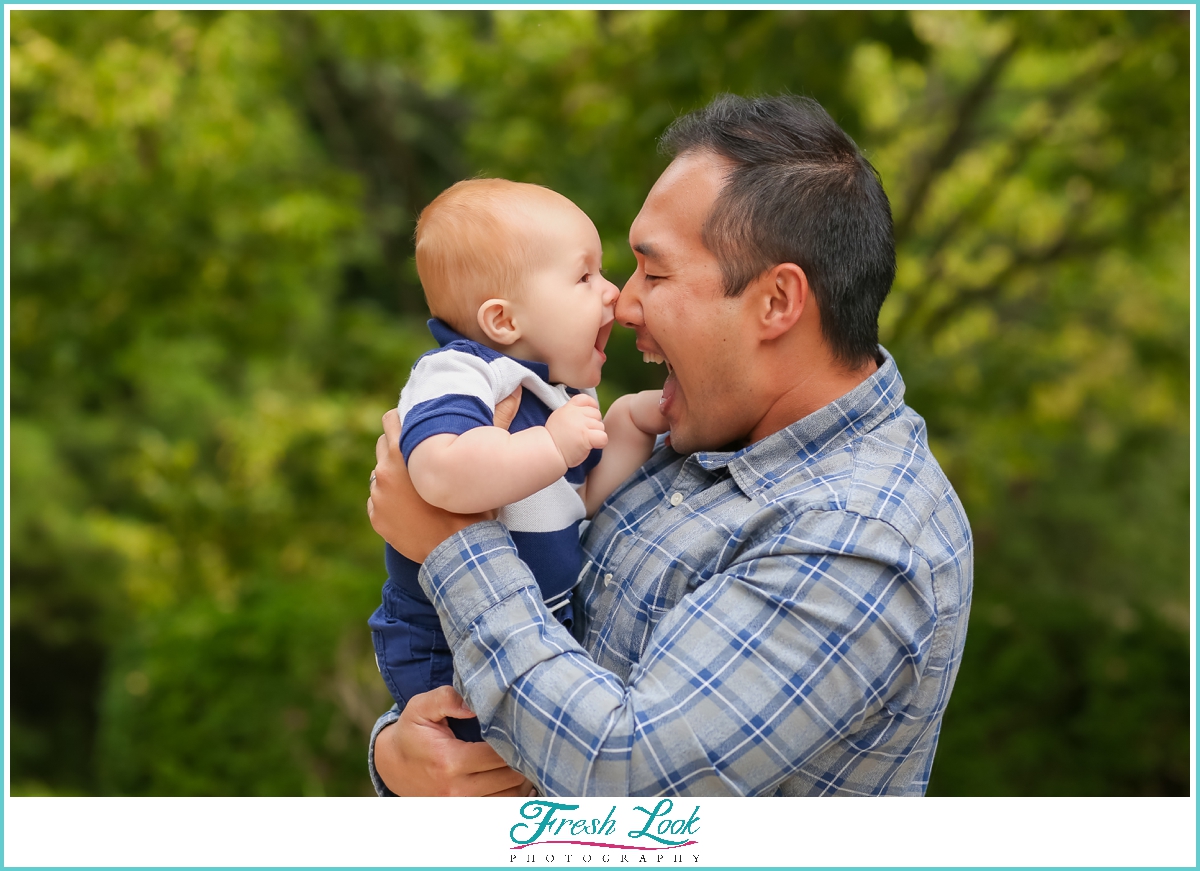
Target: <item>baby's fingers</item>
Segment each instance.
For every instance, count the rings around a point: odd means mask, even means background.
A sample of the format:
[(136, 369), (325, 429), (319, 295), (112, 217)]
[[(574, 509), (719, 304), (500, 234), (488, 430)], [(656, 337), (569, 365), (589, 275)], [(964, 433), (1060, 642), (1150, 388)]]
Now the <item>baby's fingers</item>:
[(602, 448), (607, 445), (608, 436), (601, 419), (596, 421), (588, 421), (587, 436), (591, 448)]
[(589, 395), (580, 393), (574, 396), (569, 400), (569, 404), (573, 404), (585, 408), (593, 408), (598, 410), (599, 406), (597, 400)]

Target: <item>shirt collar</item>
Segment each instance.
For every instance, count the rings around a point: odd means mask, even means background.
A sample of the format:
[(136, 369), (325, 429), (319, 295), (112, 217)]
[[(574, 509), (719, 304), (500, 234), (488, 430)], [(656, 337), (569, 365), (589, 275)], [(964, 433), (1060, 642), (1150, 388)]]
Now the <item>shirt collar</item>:
[(876, 372), (843, 396), (785, 428), (737, 451), (700, 452), (693, 455), (696, 462), (706, 470), (718, 470), (727, 467), (739, 487), (749, 495), (769, 488), (786, 476), (799, 464), (848, 444), (862, 433), (869, 431), (903, 408), (904, 384), (892, 356), (880, 345), (879, 350), (882, 361)]
[[(478, 345), (479, 343), (460, 334), (439, 318), (432, 318), (427, 321), (427, 326), (431, 334), (441, 347), (460, 341)], [(508, 355), (503, 355), (530, 370), (544, 382), (550, 383), (549, 364), (512, 357)]]

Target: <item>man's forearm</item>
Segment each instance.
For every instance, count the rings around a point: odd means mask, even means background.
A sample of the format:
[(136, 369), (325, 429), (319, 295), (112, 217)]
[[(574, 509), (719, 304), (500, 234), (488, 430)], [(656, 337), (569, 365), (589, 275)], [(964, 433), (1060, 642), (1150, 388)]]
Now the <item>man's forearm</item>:
[[(580, 761), (575, 754), (544, 752), (549, 724), (527, 710), (526, 703), (546, 711), (561, 710), (560, 701), (570, 698), (572, 719), (578, 714), (589, 735), (602, 732), (602, 723), (621, 707), (623, 684), (617, 677), (597, 667), (568, 632), (546, 609), (535, 579), (518, 556), (505, 527), (498, 523), (483, 523), (452, 537), (431, 554), (421, 572), (422, 585), (439, 611), (468, 700), (481, 722), (489, 727), (488, 741), (508, 764), (529, 774), (547, 795), (628, 794), (628, 760), (605, 769), (601, 780), (593, 770), (594, 760)], [(470, 556), (478, 551), (486, 555), (483, 582), (454, 588), (429, 586), (430, 577), (461, 570), (465, 564), (481, 568)], [(505, 650), (503, 663), (481, 652), (493, 641)], [(519, 676), (530, 669), (542, 672), (550, 659), (558, 666), (528, 682)], [(566, 685), (581, 679), (588, 684), (584, 697)], [(481, 620), (484, 638), (471, 626)], [(623, 743), (628, 730), (621, 728), (617, 740)], [(523, 694), (526, 704), (516, 701), (517, 693)]]
[[(510, 765), (528, 772), (551, 795), (604, 795), (656, 793), (757, 794), (770, 791), (808, 759), (859, 726), (915, 675), (914, 667), (895, 667), (905, 643), (918, 647), (908, 634), (872, 633), (857, 661), (845, 656), (832, 662), (823, 650), (832, 631), (851, 638), (863, 614), (836, 594), (814, 593), (814, 614), (802, 600), (787, 601), (803, 572), (810, 572), (813, 586), (836, 585), (839, 572), (831, 570), (827, 553), (800, 561), (761, 554), (743, 573), (715, 577), (660, 618), (628, 683), (597, 664), (545, 610), (538, 588), (501, 525), (487, 522), (463, 531), (430, 554), (421, 573), (422, 584), (439, 610), (469, 705), (489, 727), (488, 738)], [(831, 601), (842, 610), (827, 613)]]

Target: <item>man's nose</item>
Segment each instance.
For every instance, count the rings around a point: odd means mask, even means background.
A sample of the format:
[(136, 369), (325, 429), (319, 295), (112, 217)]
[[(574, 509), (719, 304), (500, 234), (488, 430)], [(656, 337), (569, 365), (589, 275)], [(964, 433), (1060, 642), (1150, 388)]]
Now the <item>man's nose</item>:
[(639, 326), (642, 322), (640, 299), (636, 288), (637, 284), (637, 272), (629, 278), (621, 292), (615, 307), (615, 319), (625, 327), (633, 328)]

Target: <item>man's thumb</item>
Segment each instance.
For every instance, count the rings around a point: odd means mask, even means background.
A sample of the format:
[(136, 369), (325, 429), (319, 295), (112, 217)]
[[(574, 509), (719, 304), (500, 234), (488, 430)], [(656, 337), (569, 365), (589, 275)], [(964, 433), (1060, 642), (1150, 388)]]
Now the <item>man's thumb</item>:
[(407, 708), (418, 719), (428, 721), (440, 721), (448, 717), (457, 719), (474, 718), (475, 714), (467, 707), (459, 693), (451, 685), (444, 685), (427, 692), (416, 695), (408, 703)]
[(523, 389), (519, 384), (515, 391), (497, 404), (493, 414), (493, 422), (494, 426), (507, 430), (515, 417), (519, 407)]

